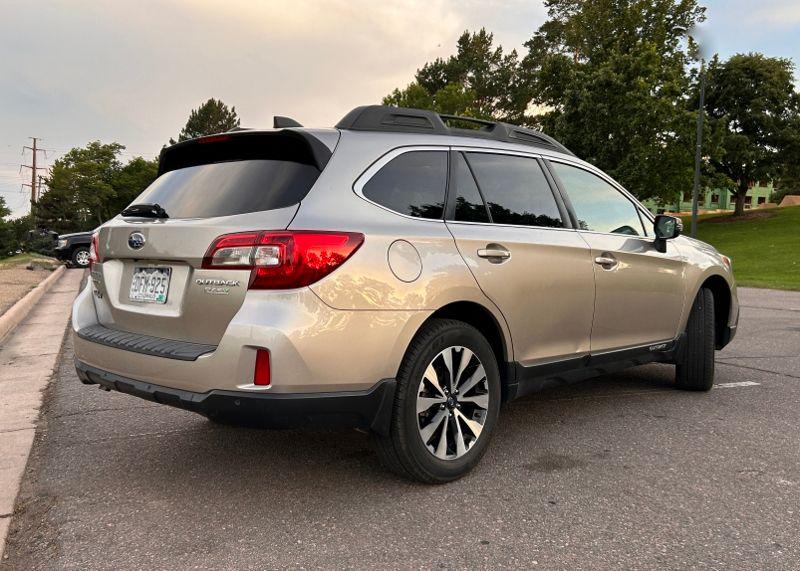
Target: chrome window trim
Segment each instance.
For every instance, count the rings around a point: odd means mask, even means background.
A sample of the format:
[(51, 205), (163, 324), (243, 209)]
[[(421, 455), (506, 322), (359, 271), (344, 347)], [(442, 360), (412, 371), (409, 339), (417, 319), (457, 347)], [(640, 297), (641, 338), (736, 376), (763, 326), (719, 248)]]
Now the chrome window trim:
[[(410, 152), (421, 151), (436, 151), (445, 153), (449, 153), (450, 149), (450, 145), (413, 145), (393, 148), (382, 155), (376, 160), (359, 175), (353, 184), (352, 188), (355, 194), (363, 200), (383, 210), (402, 217), (415, 221), (430, 222), (444, 224), (444, 206), (441, 219), (434, 219), (418, 217), (399, 212), (380, 204), (366, 197), (363, 193), (364, 186), (370, 181), (373, 176), (392, 160), (399, 156)], [(445, 201), (446, 199), (446, 186), (445, 188)]]
[(467, 225), (484, 226), (493, 228), (498, 227), (504, 227), (514, 229), (547, 230), (548, 231), (561, 231), (576, 232), (576, 228), (535, 226), (527, 225), (520, 225), (484, 222), (457, 221), (455, 220), (446, 220), (447, 225), (455, 224), (460, 225)]
[[(640, 220), (645, 235), (641, 236), (637, 235), (635, 236), (624, 234), (595, 231), (591, 230), (575, 229), (576, 231), (594, 234), (613, 236), (624, 236), (630, 238), (638, 238), (652, 242), (652, 238), (646, 234), (646, 229), (642, 220), (640, 212), (645, 211), (649, 213), (637, 199), (628, 191), (613, 179), (602, 171), (590, 165), (578, 163), (561, 158), (543, 157), (552, 162), (557, 162), (583, 170), (600, 178), (606, 182), (615, 189), (625, 198), (631, 203)], [(563, 191), (568, 193), (567, 188)]]

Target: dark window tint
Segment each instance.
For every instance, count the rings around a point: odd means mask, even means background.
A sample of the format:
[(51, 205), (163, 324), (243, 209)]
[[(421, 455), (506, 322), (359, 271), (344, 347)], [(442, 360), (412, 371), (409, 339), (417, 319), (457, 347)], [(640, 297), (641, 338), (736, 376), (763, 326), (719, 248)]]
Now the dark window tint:
[(202, 218), (233, 215), (282, 208), (297, 204), (304, 198), (319, 176), (319, 170), (314, 166), (283, 160), (243, 160), (192, 166), (167, 172), (156, 179), (132, 204), (152, 203), (159, 204), (171, 218)]
[(599, 177), (585, 170), (561, 163), (552, 162), (553, 167), (564, 187), (575, 212), (580, 229), (609, 233), (615, 233), (629, 235), (644, 235), (643, 227), (636, 208), (632, 202), (613, 186)]
[(563, 227), (563, 223), (552, 192), (539, 164), (536, 159), (508, 155), (481, 153), (468, 153), (467, 157), (488, 206), (493, 223), (550, 227)]
[(457, 152), (453, 165), (457, 192), (455, 210), (455, 220), (475, 222), (489, 222), (487, 210), (471, 172), (462, 154)]
[(412, 151), (400, 155), (393, 159), (377, 172), (364, 186), (363, 193), (365, 197), (396, 212), (419, 218), (442, 219), (447, 173), (447, 151)]

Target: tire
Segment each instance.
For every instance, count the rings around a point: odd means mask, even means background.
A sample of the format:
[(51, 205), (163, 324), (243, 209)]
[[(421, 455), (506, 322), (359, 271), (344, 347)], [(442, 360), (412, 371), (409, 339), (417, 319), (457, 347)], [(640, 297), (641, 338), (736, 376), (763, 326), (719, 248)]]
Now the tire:
[(715, 361), (715, 329), (714, 298), (711, 289), (703, 288), (699, 292), (694, 301), (687, 325), (683, 351), (676, 366), (676, 386), (682, 390), (707, 391), (713, 387)]
[(85, 247), (78, 247), (72, 252), (71, 259), (71, 263), (72, 267), (78, 268), (82, 269), (88, 267), (89, 263), (89, 248)]
[[(498, 419), (501, 397), (501, 386), (497, 362), (491, 346), (479, 331), (466, 323), (449, 319), (433, 319), (424, 326), (411, 343), (400, 366), (390, 428), (387, 435), (373, 434), (373, 440), (379, 457), (386, 467), (403, 477), (430, 484), (446, 483), (464, 476), (479, 462), (487, 447)], [(457, 377), (454, 391), (448, 387), (449, 369)]]

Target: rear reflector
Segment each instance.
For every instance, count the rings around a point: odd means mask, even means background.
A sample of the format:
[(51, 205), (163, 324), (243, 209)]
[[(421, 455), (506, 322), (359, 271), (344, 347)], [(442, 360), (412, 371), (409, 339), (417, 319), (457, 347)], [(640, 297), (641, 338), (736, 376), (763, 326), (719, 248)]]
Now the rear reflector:
[(254, 375), (254, 384), (261, 386), (269, 386), (271, 382), (271, 375), (270, 352), (265, 349), (257, 349), (256, 360)]
[(364, 242), (363, 234), (346, 232), (297, 231), (252, 231), (220, 236), (209, 247), (202, 264), (203, 269), (251, 269), (249, 289), (289, 289), (307, 286), (323, 278), (344, 263)]

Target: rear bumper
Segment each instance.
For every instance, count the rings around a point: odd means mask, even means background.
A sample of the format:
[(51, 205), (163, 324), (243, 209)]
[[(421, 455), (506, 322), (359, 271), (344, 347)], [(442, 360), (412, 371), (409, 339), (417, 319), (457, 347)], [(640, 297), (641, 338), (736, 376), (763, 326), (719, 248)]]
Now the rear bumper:
[(294, 394), (250, 393), (237, 391), (217, 390), (201, 393), (166, 387), (117, 375), (86, 364), (76, 359), (75, 366), (79, 377), (84, 384), (97, 384), (106, 389), (119, 391), (151, 401), (187, 410), (208, 416), (244, 421), (253, 420), (268, 428), (290, 428), (327, 426), (354, 427), (386, 434), (390, 420), (396, 384), (395, 379), (384, 379), (365, 391)]

